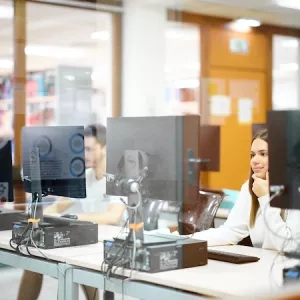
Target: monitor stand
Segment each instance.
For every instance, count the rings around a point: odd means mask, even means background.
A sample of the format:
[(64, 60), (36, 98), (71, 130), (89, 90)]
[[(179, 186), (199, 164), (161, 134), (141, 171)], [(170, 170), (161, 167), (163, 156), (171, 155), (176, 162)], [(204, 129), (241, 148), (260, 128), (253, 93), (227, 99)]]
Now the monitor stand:
[(12, 239), (20, 243), (27, 239), (29, 246), (34, 246), (39, 248), (48, 249), (91, 244), (98, 243), (98, 224), (84, 221), (71, 220), (66, 218), (48, 217), (44, 218), (43, 214), (42, 197), (48, 194), (42, 191), (41, 181), (39, 148), (37, 147), (30, 152), (30, 168), (32, 200), (30, 211), (30, 215), (28, 219), (19, 222), (15, 222), (13, 226)]
[(150, 235), (144, 234), (143, 211), (142, 190), (143, 179), (147, 180), (146, 173), (142, 172), (148, 168), (146, 154), (136, 150), (128, 150), (124, 152), (124, 164), (125, 176), (119, 182), (115, 182), (116, 186), (122, 186), (122, 194), (128, 195), (129, 233), (111, 240), (104, 241), (104, 258), (107, 263), (113, 266), (119, 266), (122, 261), (124, 267), (149, 272), (155, 272), (166, 271), (186, 267), (185, 258), (185, 244), (191, 243), (192, 247), (189, 247), (190, 255), (199, 257), (199, 261), (194, 261), (190, 266), (199, 266), (207, 263), (207, 243), (202, 241), (197, 241), (185, 238), (180, 240), (175, 236)]

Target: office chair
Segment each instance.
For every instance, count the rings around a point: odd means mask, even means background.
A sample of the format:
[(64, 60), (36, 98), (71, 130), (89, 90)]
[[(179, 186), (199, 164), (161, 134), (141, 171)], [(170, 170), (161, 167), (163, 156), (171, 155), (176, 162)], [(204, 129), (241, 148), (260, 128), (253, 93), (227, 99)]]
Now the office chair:
[(224, 192), (213, 191), (209, 191), (199, 190), (199, 201), (194, 204), (185, 204), (179, 214), (178, 219), (179, 228), (180, 234), (192, 234), (196, 232), (203, 231), (208, 229), (214, 227), (214, 219), (217, 211), (219, 207), (225, 196)]
[(144, 223), (144, 228), (147, 232), (148, 231), (154, 230), (158, 228), (158, 222), (160, 215), (161, 210), (164, 202), (161, 200), (146, 199), (143, 203)]

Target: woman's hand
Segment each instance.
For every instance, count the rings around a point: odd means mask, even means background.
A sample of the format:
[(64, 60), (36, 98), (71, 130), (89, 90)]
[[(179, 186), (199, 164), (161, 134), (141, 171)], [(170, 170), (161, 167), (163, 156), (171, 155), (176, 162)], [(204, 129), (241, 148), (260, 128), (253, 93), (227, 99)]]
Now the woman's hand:
[(266, 175), (266, 179), (262, 179), (258, 177), (254, 174), (253, 173), (252, 177), (254, 180), (252, 187), (252, 190), (258, 198), (262, 197), (269, 194), (269, 174), (267, 171)]

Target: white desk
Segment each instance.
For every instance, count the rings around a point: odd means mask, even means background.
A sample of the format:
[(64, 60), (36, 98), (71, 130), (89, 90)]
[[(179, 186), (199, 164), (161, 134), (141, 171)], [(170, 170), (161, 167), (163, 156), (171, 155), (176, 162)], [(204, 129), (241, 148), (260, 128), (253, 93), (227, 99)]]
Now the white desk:
[(36, 249), (30, 248), (33, 255), (36, 256), (41, 256), (39, 257), (32, 257), (18, 254), (10, 247), (9, 242), (11, 238), (11, 231), (0, 231), (0, 263), (14, 267), (50, 276), (58, 279), (58, 300), (65, 300), (65, 268), (67, 265), (58, 261), (47, 260), (39, 258), (42, 256)]
[[(270, 275), (270, 268), (275, 257), (276, 253), (272, 251), (251, 248), (240, 246), (227, 246), (225, 247), (216, 247), (219, 249), (233, 252), (258, 256), (261, 258), (259, 262), (251, 264), (237, 265), (210, 260), (206, 266), (199, 267), (153, 274), (140, 272), (133, 272), (131, 278), (140, 282), (149, 283), (154, 285), (152, 292), (142, 299), (154, 299), (155, 286), (160, 285), (159, 289), (163, 291), (162, 287), (178, 289), (188, 293), (194, 293), (202, 295), (218, 297), (231, 296), (246, 296), (254, 293), (252, 281), (255, 280), (255, 288), (256, 292), (271, 292)], [(100, 271), (103, 260), (103, 253), (98, 253), (89, 255), (70, 257), (66, 262), (71, 265), (82, 268), (96, 271)], [(104, 288), (104, 280), (103, 276), (97, 276), (98, 273), (89, 274), (85, 272), (74, 269), (73, 274), (73, 282), (88, 284), (92, 282), (92, 276), (97, 284), (97, 287)], [(277, 265), (274, 271), (276, 274), (275, 278), (277, 282), (281, 282), (281, 272), (282, 266)], [(72, 294), (66, 299), (76, 299), (76, 295)], [(130, 272), (126, 271), (122, 274), (126, 277), (130, 276)], [(173, 295), (167, 298), (174, 299)], [(144, 291), (142, 295), (146, 295)]]
[[(123, 293), (130, 296), (145, 300), (157, 299), (157, 292), (160, 299), (169, 300), (198, 300), (208, 296), (219, 297), (251, 297), (255, 294), (267, 293), (271, 291), (270, 268), (277, 254), (273, 251), (237, 246), (230, 246), (216, 247), (222, 250), (257, 256), (261, 258), (259, 262), (242, 265), (237, 265), (210, 260), (208, 265), (200, 267), (152, 274), (140, 272), (133, 272), (130, 280), (123, 281), (123, 279), (130, 276), (130, 272), (120, 270), (120, 275), (124, 275), (124, 277), (110, 281), (105, 280), (103, 275), (100, 271), (103, 260), (103, 246), (102, 242), (93, 245), (47, 250), (41, 250), (51, 261), (40, 259), (41, 255), (35, 248), (30, 248), (32, 253), (36, 258), (21, 256), (13, 252), (9, 246), (11, 231), (2, 231), (0, 235), (0, 258), (0, 263), (6, 264), (58, 278), (59, 284), (59, 299), (76, 300), (78, 296), (78, 284), (84, 284), (113, 291), (117, 293)], [(99, 240), (111, 238), (119, 233), (119, 227), (99, 225)], [(277, 283), (281, 282), (283, 264), (276, 263), (273, 276)]]
[[(30, 253), (34, 256), (21, 255), (17, 254), (10, 246), (9, 242), (12, 236), (11, 230), (7, 231), (0, 231), (0, 263), (14, 267), (50, 276), (58, 279), (58, 299), (61, 300), (65, 299), (65, 278), (69, 268), (66, 264), (66, 260), (71, 257), (95, 254), (103, 252), (103, 246), (102, 242), (90, 245), (46, 250), (41, 249), (41, 251), (48, 259), (47, 261), (42, 254), (34, 247), (30, 247)], [(118, 227), (108, 226), (103, 225), (99, 231), (99, 239), (102, 240), (108, 235), (111, 237), (117, 235), (120, 230)], [(22, 247), (24, 253), (26, 253), (26, 249)]]
[[(273, 269), (272, 280), (270, 274), (270, 269), (274, 260), (277, 255), (275, 251), (265, 250), (241, 246), (223, 246), (214, 248), (226, 251), (256, 256), (260, 257), (260, 261), (255, 263), (250, 264), (238, 265), (210, 260), (208, 265), (200, 267), (152, 274), (140, 272), (133, 272), (131, 277), (132, 281), (122, 284), (121, 280), (111, 282), (104, 280), (103, 274), (99, 273), (103, 260), (103, 253), (99, 253), (73, 257), (69, 257), (66, 261), (66, 263), (75, 267), (71, 278), (66, 282), (70, 284), (67, 288), (67, 300), (76, 299), (77, 295), (77, 288), (76, 284), (85, 284), (100, 288), (105, 288), (117, 292), (122, 293), (123, 289), (128, 295), (146, 300), (155, 299), (153, 293), (159, 292), (160, 294), (165, 296), (160, 299), (180, 299), (184, 295), (185, 299), (195, 299), (195, 296), (188, 294), (193, 293), (200, 295), (219, 297), (233, 296), (234, 297), (243, 297), (257, 293), (268, 293), (275, 287), (271, 284), (274, 280), (281, 285), (282, 279), (282, 273), (283, 263), (277, 263), (285, 257), (279, 257), (277, 262)], [(121, 272), (121, 269), (119, 275), (130, 276), (130, 271)], [(107, 237), (111, 236), (107, 226), (106, 234), (102, 234)]]

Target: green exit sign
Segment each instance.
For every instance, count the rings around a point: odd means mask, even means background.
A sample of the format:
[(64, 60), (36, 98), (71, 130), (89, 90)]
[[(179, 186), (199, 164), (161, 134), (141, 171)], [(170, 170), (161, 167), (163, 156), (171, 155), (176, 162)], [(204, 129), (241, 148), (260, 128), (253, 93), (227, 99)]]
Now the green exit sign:
[(239, 39), (233, 38), (234, 39), (230, 39), (230, 43), (229, 48), (230, 46), (230, 51), (233, 53), (247, 54), (249, 51), (249, 47), (248, 40), (243, 39)]

